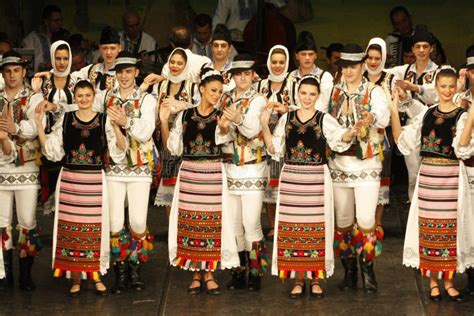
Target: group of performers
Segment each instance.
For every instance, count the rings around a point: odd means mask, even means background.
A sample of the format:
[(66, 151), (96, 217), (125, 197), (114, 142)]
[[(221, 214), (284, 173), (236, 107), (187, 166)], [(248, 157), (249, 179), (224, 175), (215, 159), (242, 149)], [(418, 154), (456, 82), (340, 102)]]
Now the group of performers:
[[(25, 84), (25, 62), (16, 51), (4, 53), (1, 64), (5, 87), (0, 92), (0, 231), (2, 250), (0, 254), (0, 290), (13, 287), (12, 213), (16, 205), (21, 289), (29, 291), (35, 289), (30, 270), (41, 246), (35, 217), (37, 196), (41, 187), (41, 200), (54, 211), (52, 274), (72, 279), (71, 297), (81, 293), (81, 279), (93, 280), (96, 293), (103, 296), (109, 292), (100, 278), (112, 264), (116, 278), (111, 293), (121, 293), (130, 288), (142, 290), (145, 286), (139, 272), (153, 248), (153, 238), (146, 223), (151, 183), (159, 184), (154, 204), (165, 206), (169, 217), (168, 246), (170, 264), (193, 272), (188, 293), (217, 295), (222, 291), (213, 273), (221, 268), (232, 271), (227, 288), (259, 291), (265, 270), (282, 279), (295, 279), (290, 298), (303, 297), (308, 279), (310, 296), (321, 299), (325, 293), (319, 281), (333, 275), (336, 255), (340, 257), (345, 273), (339, 288), (343, 290), (357, 289), (359, 265), (366, 294), (378, 291), (373, 260), (381, 254), (384, 232), (382, 226), (383, 207), (389, 203), (391, 157), (396, 147), (405, 157), (409, 175), (409, 196), (411, 201), (402, 264), (417, 268), (430, 280), (430, 300), (441, 300), (440, 279), (448, 297), (455, 302), (463, 298), (453, 284), (454, 275), (468, 270), (468, 290), (474, 295), (474, 108), (471, 101), (474, 90), (474, 50), (470, 51), (460, 77), (453, 68), (437, 65), (428, 58), (434, 41), (430, 33), (419, 29), (412, 37), (412, 48), (417, 62), (385, 70), (386, 44), (381, 38), (371, 39), (365, 50), (357, 44), (346, 44), (337, 63), (341, 70), (337, 79), (316, 66), (317, 48), (310, 32), (301, 32), (295, 49), (277, 45), (268, 52), (268, 79), (259, 79), (253, 55), (239, 54), (232, 60), (218, 60), (198, 66), (189, 49), (177, 47), (170, 54), (164, 75), (151, 74), (138, 86), (139, 62), (131, 53), (121, 52), (118, 32), (108, 27), (101, 34), (100, 51), (104, 61), (71, 73), (71, 49), (65, 41), (54, 42), (51, 48), (52, 71), (35, 75), (30, 84)], [(271, 262), (261, 223), (263, 203), (274, 228)], [(214, 33), (213, 41), (227, 49), (232, 44), (227, 30)], [(289, 73), (290, 49), (294, 51), (299, 68)], [(201, 68), (198, 80), (189, 74), (197, 67)]]

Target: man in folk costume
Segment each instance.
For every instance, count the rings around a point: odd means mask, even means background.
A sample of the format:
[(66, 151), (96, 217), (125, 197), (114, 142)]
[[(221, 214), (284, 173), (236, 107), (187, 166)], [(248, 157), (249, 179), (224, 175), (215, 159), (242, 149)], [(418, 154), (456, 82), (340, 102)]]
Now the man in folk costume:
[[(140, 290), (144, 288), (144, 284), (139, 274), (141, 266), (148, 260), (149, 254), (153, 247), (153, 238), (147, 228), (147, 217), (149, 193), (152, 180), (152, 170), (158, 161), (158, 153), (152, 139), (152, 135), (155, 128), (156, 106), (156, 101), (153, 96), (141, 91), (135, 83), (135, 79), (138, 75), (137, 60), (131, 53), (121, 52), (117, 57), (114, 68), (119, 86), (105, 93), (101, 93), (95, 101), (101, 103), (108, 116), (121, 126), (127, 141), (127, 156), (121, 161), (114, 161), (110, 158), (106, 173), (109, 196), (111, 241), (111, 249), (116, 277), (116, 281), (111, 293), (120, 293), (126, 290), (129, 282), (131, 287)], [(130, 228), (125, 227), (125, 197), (127, 197)]]
[[(38, 236), (36, 217), (36, 203), (40, 186), (39, 175), (39, 169), (41, 149), (37, 138), (36, 125), (34, 121), (35, 107), (31, 104), (38, 104), (43, 98), (42, 94), (33, 94), (32, 90), (23, 85), (23, 81), (26, 74), (25, 62), (19, 53), (12, 51), (4, 53), (2, 60), (2, 74), (5, 81), (5, 87), (0, 92), (0, 134), (8, 134), (9, 142), (2, 138), (2, 147), (0, 151), (0, 234), (2, 249), (0, 256), (0, 287), (13, 287), (13, 248), (11, 228), (13, 213), (13, 207), (15, 203), (18, 222), (19, 238), (18, 242), (20, 270), (20, 289), (28, 291), (33, 291), (35, 287), (31, 277), (31, 270), (34, 260), (42, 246)], [(9, 150), (7, 143), (11, 145)]]
[(224, 162), (226, 172), (230, 207), (240, 260), (240, 267), (232, 270), (232, 279), (228, 285), (228, 289), (241, 289), (246, 287), (246, 267), (248, 262), (250, 270), (247, 287), (251, 290), (260, 290), (261, 274), (267, 267), (266, 251), (260, 218), (265, 189), (267, 180), (265, 154), (266, 154), (262, 135), (259, 117), (266, 103), (265, 98), (257, 93), (252, 86), (252, 80), (254, 76), (255, 61), (250, 54), (240, 54), (235, 57), (230, 72), (237, 87), (222, 96), (221, 107), (223, 114), (231, 123), (228, 133), (224, 135), (216, 133), (217, 143), (223, 143)]
[(384, 129), (389, 121), (389, 114), (388, 101), (382, 88), (370, 83), (363, 76), (363, 64), (366, 58), (366, 54), (359, 45), (349, 44), (344, 46), (341, 57), (337, 64), (342, 67), (343, 81), (335, 85), (332, 91), (328, 109), (330, 114), (337, 119), (342, 126), (350, 128), (360, 120), (364, 120), (364, 125), (349, 150), (342, 153), (333, 153), (329, 165), (334, 188), (334, 198), (336, 217), (336, 229), (334, 245), (336, 254), (340, 255), (345, 271), (345, 276), (340, 288), (344, 290), (357, 287), (357, 256), (361, 266), (364, 288), (367, 293), (377, 292), (377, 284), (373, 268), (373, 258), (381, 254), (382, 231), (375, 228), (375, 212), (377, 204), (382, 169)]
[(225, 25), (221, 24), (217, 24), (215, 28), (212, 37), (210, 45), (211, 45), (212, 59), (212, 67), (216, 70), (220, 72), (224, 79), (224, 92), (229, 91), (236, 87), (231, 77), (231, 73), (227, 72), (231, 69), (233, 59), (237, 53), (232, 45), (231, 35), (230, 32)]
[[(423, 29), (417, 29), (411, 38), (411, 48), (416, 58), (415, 63), (395, 67), (390, 71), (396, 76), (396, 85), (406, 91), (412, 99), (420, 102), (426, 106), (431, 106), (437, 102), (437, 97), (435, 89), (435, 73), (439, 67), (430, 58), (430, 53), (433, 51), (434, 39), (431, 33)], [(409, 179), (408, 193), (409, 201), (411, 202), (415, 188), (417, 175), (421, 164), (421, 157), (415, 150), (408, 155), (404, 157), (406, 166), (408, 171), (408, 181)], [(411, 120), (407, 112), (401, 116), (402, 123), (409, 124)]]
[(114, 28), (107, 26), (102, 30), (99, 45), (100, 54), (103, 59), (103, 62), (89, 65), (78, 71), (72, 73), (71, 75), (79, 80), (82, 79), (87, 79), (93, 83), (97, 91), (109, 90), (118, 86), (116, 81), (115, 72), (112, 68), (121, 49), (121, 45), (119, 33)]
[(289, 74), (298, 81), (300, 80), (302, 76), (310, 74), (316, 77), (319, 82), (321, 90), (320, 96), (316, 104), (316, 107), (326, 113), (326, 107), (328, 103), (331, 91), (333, 87), (333, 76), (328, 72), (323, 70), (315, 65), (318, 56), (317, 47), (314, 39), (312, 33), (307, 31), (303, 31), (299, 34), (295, 49), (295, 57), (298, 63), (298, 68)]

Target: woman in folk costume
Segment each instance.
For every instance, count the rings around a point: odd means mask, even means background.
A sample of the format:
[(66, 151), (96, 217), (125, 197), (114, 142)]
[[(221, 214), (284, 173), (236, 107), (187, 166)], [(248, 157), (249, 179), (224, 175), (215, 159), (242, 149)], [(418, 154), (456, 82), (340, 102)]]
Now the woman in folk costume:
[(214, 270), (238, 267), (239, 261), (234, 236), (227, 192), (227, 182), (222, 161), (222, 153), (220, 145), (216, 143), (216, 130), (228, 128), (229, 121), (219, 116), (223, 113), (214, 107), (220, 99), (223, 89), (223, 78), (219, 72), (209, 68), (204, 68), (199, 88), (202, 97), (198, 106), (183, 111), (178, 114), (173, 129), (169, 132), (168, 118), (171, 112), (169, 106), (162, 106), (160, 114), (162, 134), (168, 148), (172, 154), (184, 157), (180, 168), (171, 211), (168, 240), (169, 258), (172, 265), (193, 271), (193, 279), (188, 289), (188, 294), (196, 294), (201, 292), (202, 284), (205, 283), (206, 292), (211, 295), (220, 294), (220, 288), (213, 276)]
[(104, 158), (108, 146), (110, 155), (119, 159), (125, 156), (125, 139), (118, 125), (111, 121), (106, 121), (106, 115), (94, 112), (92, 108), (95, 94), (93, 85), (87, 81), (79, 81), (74, 89), (74, 100), (78, 107), (77, 111), (63, 113), (52, 128), (51, 132), (47, 136), (40, 124), (44, 114), (43, 109), (38, 109), (35, 117), (38, 127), (38, 134), (44, 155), (51, 161), (63, 161), (56, 192), (55, 215), (53, 241), (53, 268), (55, 277), (66, 276), (74, 281), (69, 293), (72, 297), (81, 293), (80, 280), (88, 278), (94, 281), (96, 293), (100, 295), (106, 295), (106, 288), (100, 278), (100, 274), (105, 274), (109, 266), (109, 223), (108, 196), (105, 183)]
[[(267, 66), (269, 73), (268, 78), (260, 80), (257, 84), (257, 91), (264, 95), (267, 99), (269, 103), (274, 110), (270, 119), (269, 125), (272, 132), (277, 123), (281, 113), (287, 110), (289, 106), (295, 105), (295, 91), (296, 81), (292, 77), (288, 75), (289, 58), (290, 58), (287, 48), (281, 45), (275, 45), (270, 50), (267, 61)], [(266, 206), (269, 223), (271, 228), (266, 237), (273, 237), (274, 231), (276, 200), (279, 176), (282, 165), (280, 161), (269, 159), (269, 181), (266, 188), (264, 201)]]
[[(364, 77), (370, 82), (383, 88), (389, 102), (391, 100), (392, 90), (395, 85), (394, 75), (384, 71), (387, 53), (386, 52), (386, 45), (384, 40), (380, 38), (372, 38), (369, 42), (366, 51), (367, 57), (365, 65)], [(383, 157), (383, 163), (379, 195), (376, 212), (376, 224), (379, 229), (383, 231), (382, 226), (382, 215), (383, 217), (384, 206), (390, 203), (389, 197), (390, 193), (392, 148), (394, 143), (390, 128), (388, 125), (385, 133)]]
[[(185, 79), (188, 74), (189, 70), (188, 58), (185, 50), (177, 47), (170, 55), (168, 62), (170, 70), (167, 78), (153, 86), (152, 94), (157, 98), (157, 114), (161, 106), (166, 106), (171, 108), (172, 114), (169, 118), (169, 126), (172, 126), (176, 118), (176, 113), (186, 107), (184, 103), (190, 104), (193, 103), (193, 96), (195, 92), (195, 84)], [(155, 130), (154, 138), (156, 143), (161, 143), (162, 152), (161, 175), (161, 179), (155, 199), (155, 205), (160, 206), (165, 206), (168, 216), (170, 211), (176, 181), (180, 163), (179, 157), (173, 156), (167, 148), (165, 141), (160, 133), (160, 124), (161, 120), (157, 118), (157, 126)]]
[[(62, 110), (69, 111), (74, 110), (73, 91), (76, 80), (70, 73), (72, 62), (72, 55), (70, 47), (67, 42), (61, 40), (54, 42), (51, 46), (51, 60), (54, 68), (44, 76), (35, 76), (32, 80), (32, 88), (36, 93), (41, 92), (43, 95), (43, 99), (38, 106), (46, 112), (47, 123), (45, 133), (49, 135), (52, 127), (59, 118)], [(42, 187), (41, 192), (41, 199), (45, 213), (49, 213), (54, 210), (54, 193), (56, 184), (61, 166), (61, 163), (54, 163), (49, 161), (43, 157), (42, 162), (42, 166), (40, 167)]]
[[(328, 145), (334, 150), (340, 152), (347, 150), (356, 134), (358, 126), (351, 129), (341, 127), (333, 117), (315, 109), (315, 103), (319, 95), (319, 82), (313, 75), (307, 75), (302, 77), (298, 84), (299, 109), (285, 114), (280, 118), (272, 136), (269, 125), (269, 121), (273, 110), (273, 104), (268, 105), (261, 116), (262, 130), (268, 152), (279, 161), (283, 157), (283, 167), (280, 178), (276, 219), (277, 227), (274, 239), (272, 274), (277, 275), (282, 279), (295, 278), (296, 282), (290, 294), (291, 299), (301, 297), (305, 291), (305, 278), (311, 279), (311, 295), (320, 298), (324, 295), (318, 280), (332, 275), (334, 268), (333, 246), (334, 226), (334, 216), (332, 183), (327, 165), (326, 146)], [(359, 127), (363, 121), (359, 121)]]
[(340, 255), (345, 271), (344, 281), (338, 286), (344, 290), (357, 288), (357, 256), (361, 267), (364, 290), (368, 293), (373, 293), (377, 291), (377, 285), (373, 265), (373, 259), (381, 253), (382, 230), (376, 229), (375, 217), (381, 178), (383, 150), (384, 130), (389, 121), (389, 110), (387, 98), (382, 88), (369, 82), (363, 75), (364, 62), (366, 58), (366, 54), (359, 45), (349, 44), (344, 46), (341, 54), (341, 58), (337, 63), (342, 69), (343, 80), (334, 86), (331, 95), (328, 108), (331, 115), (336, 118), (343, 127), (351, 128), (359, 121), (364, 121), (359, 135), (354, 139), (350, 148), (342, 153), (333, 153), (332, 158), (329, 163), (334, 188), (336, 223), (335, 241), (334, 245), (336, 253)]
[[(463, 108), (471, 114), (474, 110), (473, 102), (474, 90), (474, 48), (468, 51), (467, 60), (464, 76), (466, 90), (456, 94), (454, 98), (456, 105)], [(471, 150), (464, 155), (471, 157), (463, 161), (465, 167), (469, 178), (471, 201), (471, 206), (474, 206), (474, 137), (470, 138), (471, 146), (464, 145), (466, 149)], [(470, 295), (474, 295), (474, 267), (467, 269), (468, 284), (467, 285), (467, 291)], [(472, 120), (468, 119), (466, 123), (465, 130), (469, 130), (469, 124), (472, 124)], [(467, 139), (466, 142), (470, 142)], [(462, 148), (461, 146), (458, 151)]]
[[(455, 105), (452, 100), (456, 90), (457, 75), (454, 70), (449, 68), (438, 71), (435, 80), (435, 86), (439, 99), (439, 103), (429, 108), (415, 117), (411, 123), (402, 129), (400, 125), (397, 108), (398, 94), (396, 93), (391, 108), (393, 136), (401, 152), (405, 155), (419, 148), (422, 161), (407, 224), (403, 256), (403, 265), (418, 268), (422, 275), (430, 278), (430, 299), (438, 302), (441, 298), (439, 280), (444, 279), (445, 293), (454, 301), (462, 300), (460, 293), (454, 288), (453, 277), (456, 272), (463, 272), (468, 266), (474, 266), (474, 230), (472, 226), (474, 222), (473, 211), (470, 201), (468, 184), (464, 167), (457, 159), (468, 159), (470, 148), (463, 148), (471, 143), (465, 139), (464, 131), (471, 134), (472, 124), (467, 132), (464, 128), (468, 116), (464, 109)], [(463, 142), (459, 142), (459, 135), (463, 136)]]
[[(260, 118), (261, 113), (266, 104), (266, 100), (253, 88), (252, 81), (255, 75), (255, 61), (250, 54), (239, 54), (234, 59), (230, 71), (236, 85), (235, 89), (223, 94), (220, 104), (224, 117), (231, 122), (227, 133), (217, 133), (217, 143), (223, 143), (224, 163), (227, 179), (229, 207), (231, 211), (233, 225), (239, 253), (240, 267), (233, 269), (231, 274), (232, 279), (227, 285), (229, 289), (240, 289), (259, 290), (261, 286), (261, 276), (268, 266), (265, 243), (261, 225), (261, 212), (266, 184), (268, 179), (265, 147), (261, 133)], [(246, 282), (247, 276), (247, 263), (250, 270), (248, 274), (248, 283)]]

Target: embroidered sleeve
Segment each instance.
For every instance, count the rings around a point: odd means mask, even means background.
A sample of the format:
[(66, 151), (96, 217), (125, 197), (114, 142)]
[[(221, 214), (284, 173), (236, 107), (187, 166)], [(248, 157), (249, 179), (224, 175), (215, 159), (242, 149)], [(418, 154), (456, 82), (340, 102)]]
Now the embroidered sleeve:
[(87, 66), (86, 66), (77, 71), (72, 72), (70, 75), (78, 81), (80, 80), (84, 80), (88, 79), (89, 72), (92, 66), (93, 68), (94, 64), (92, 64)]
[(435, 81), (434, 79), (429, 83), (424, 83), (423, 85), (419, 85), (420, 89), (420, 93), (416, 93), (416, 94), (420, 100), (422, 100), (425, 104), (430, 105), (434, 104), (438, 102), (438, 98), (437, 94), (435, 90)]
[(343, 134), (349, 130), (343, 127), (339, 124), (335, 118), (328, 114), (323, 116), (323, 127), (322, 125), (323, 134), (326, 139), (328, 145), (333, 151), (338, 152), (343, 152), (349, 149), (352, 143), (350, 142), (346, 142), (342, 141)]
[[(34, 117), (36, 108), (43, 99), (43, 95), (40, 93), (35, 93), (30, 99), (28, 103), (28, 107), (26, 113), (26, 119), (22, 120), (19, 124), (19, 129), (18, 136), (27, 139), (34, 139), (37, 135), (37, 130), (35, 121)], [(46, 125), (46, 117), (43, 117), (43, 127), (47, 126)]]
[(250, 139), (256, 137), (261, 130), (260, 119), (261, 113), (266, 104), (266, 99), (262, 96), (257, 96), (250, 102), (249, 109), (247, 113), (243, 114), (243, 122), (240, 126), (236, 126), (241, 134)]
[(272, 142), (275, 152), (276, 153), (272, 154), (271, 153), (272, 159), (279, 161), (281, 157), (284, 157), (285, 149), (285, 143), (286, 133), (285, 131), (288, 114), (289, 113), (285, 113), (285, 114), (281, 116), (276, 126), (273, 131), (272, 140)]
[(462, 114), (457, 123), (455, 135), (452, 145), (455, 151), (456, 156), (461, 159), (466, 160), (473, 156), (474, 156), (474, 128), (472, 131), (470, 144), (466, 146), (459, 146), (459, 142), (465, 126), (467, 120), (468, 114), (466, 112)]
[(378, 86), (372, 89), (371, 96), (371, 112), (375, 118), (375, 122), (374, 126), (377, 128), (385, 128), (388, 124), (390, 120), (389, 104), (385, 93), (382, 88)]
[(324, 73), (321, 78), (320, 86), (321, 92), (317, 101), (316, 102), (317, 109), (321, 111), (326, 113), (333, 86), (333, 79), (332, 75), (328, 72), (324, 72)]
[(15, 144), (12, 140), (9, 139), (8, 141), (10, 144), (11, 148), (11, 152), (9, 155), (5, 155), (3, 151), (3, 150), (0, 149), (0, 166), (14, 162), (17, 157), (17, 152)]
[(419, 151), (421, 143), (421, 131), (424, 117), (426, 112), (428, 108), (424, 107), (426, 108), (416, 116), (412, 120), (408, 125), (402, 127), (402, 131), (399, 137), (397, 146), (400, 151), (403, 155), (408, 155), (415, 150)]
[(167, 141), (167, 147), (171, 154), (175, 156), (181, 156), (183, 152), (183, 128), (182, 123), (183, 115), (184, 111), (181, 111), (177, 116), (174, 122), (174, 125), (170, 131), (168, 140)]
[(156, 106), (156, 100), (150, 95), (146, 95), (143, 99), (141, 106), (141, 118), (133, 118), (133, 126), (129, 129), (128, 133), (133, 137), (140, 142), (146, 142), (151, 138), (155, 128)]
[(126, 161), (126, 154), (129, 147), (129, 142), (127, 137), (125, 137), (125, 148), (124, 150), (120, 150), (117, 146), (117, 140), (116, 135), (114, 129), (111, 124), (108, 116), (106, 119), (105, 129), (109, 154), (111, 159), (115, 162), (119, 162)]
[(42, 152), (48, 160), (53, 161), (59, 161), (63, 158), (65, 154), (63, 146), (63, 122), (65, 117), (64, 112), (53, 126), (50, 134), (46, 135), (46, 141), (45, 145), (42, 149)]

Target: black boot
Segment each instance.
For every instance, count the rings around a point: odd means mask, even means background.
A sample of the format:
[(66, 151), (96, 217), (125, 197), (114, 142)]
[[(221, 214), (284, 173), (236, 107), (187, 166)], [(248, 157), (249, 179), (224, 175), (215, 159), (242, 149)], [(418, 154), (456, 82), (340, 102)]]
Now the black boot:
[(341, 256), (341, 261), (345, 271), (344, 279), (338, 286), (340, 290), (356, 289), (357, 287), (357, 259), (354, 257), (346, 258), (342, 258)]
[(138, 291), (144, 290), (145, 286), (145, 285), (140, 275), (141, 263), (139, 262), (136, 263), (129, 261), (129, 266), (130, 284), (132, 288)]
[(3, 251), (3, 257), (5, 274), (5, 278), (1, 279), (0, 280), (0, 291), (4, 291), (8, 288), (12, 288), (13, 286), (14, 281), (13, 274), (13, 249), (9, 249), (11, 250)]
[[(248, 280), (247, 288), (251, 291), (256, 291), (260, 290), (261, 286), (261, 276), (258, 270), (254, 272), (254, 269), (249, 269)], [(250, 256), (250, 252), (246, 252), (249, 264), (251, 261)], [(259, 258), (258, 258), (254, 260), (258, 263), (259, 263)]]
[(373, 265), (373, 260), (363, 262), (362, 257), (359, 257), (359, 261), (361, 268), (361, 273), (363, 282), (363, 286), (366, 293), (375, 293), (377, 290), (377, 282), (375, 278), (375, 275)]
[(32, 291), (36, 288), (32, 280), (31, 273), (32, 266), (34, 262), (34, 257), (32, 256), (27, 256), (25, 257), (20, 257), (19, 261), (20, 271), (19, 281), (20, 283), (20, 289), (24, 290), (25, 291)]
[(227, 287), (229, 290), (244, 289), (246, 286), (246, 264), (247, 260), (245, 251), (241, 251), (237, 254), (239, 255), (240, 263), (240, 267), (231, 269), (231, 280), (228, 282)]
[(127, 290), (128, 282), (128, 265), (125, 261), (114, 262), (115, 282), (115, 283), (111, 290), (112, 294), (120, 294), (126, 291)]
[(470, 268), (468, 269), (467, 270), (467, 275), (468, 281), (466, 290), (467, 294), (472, 295), (474, 295), (474, 268)]

